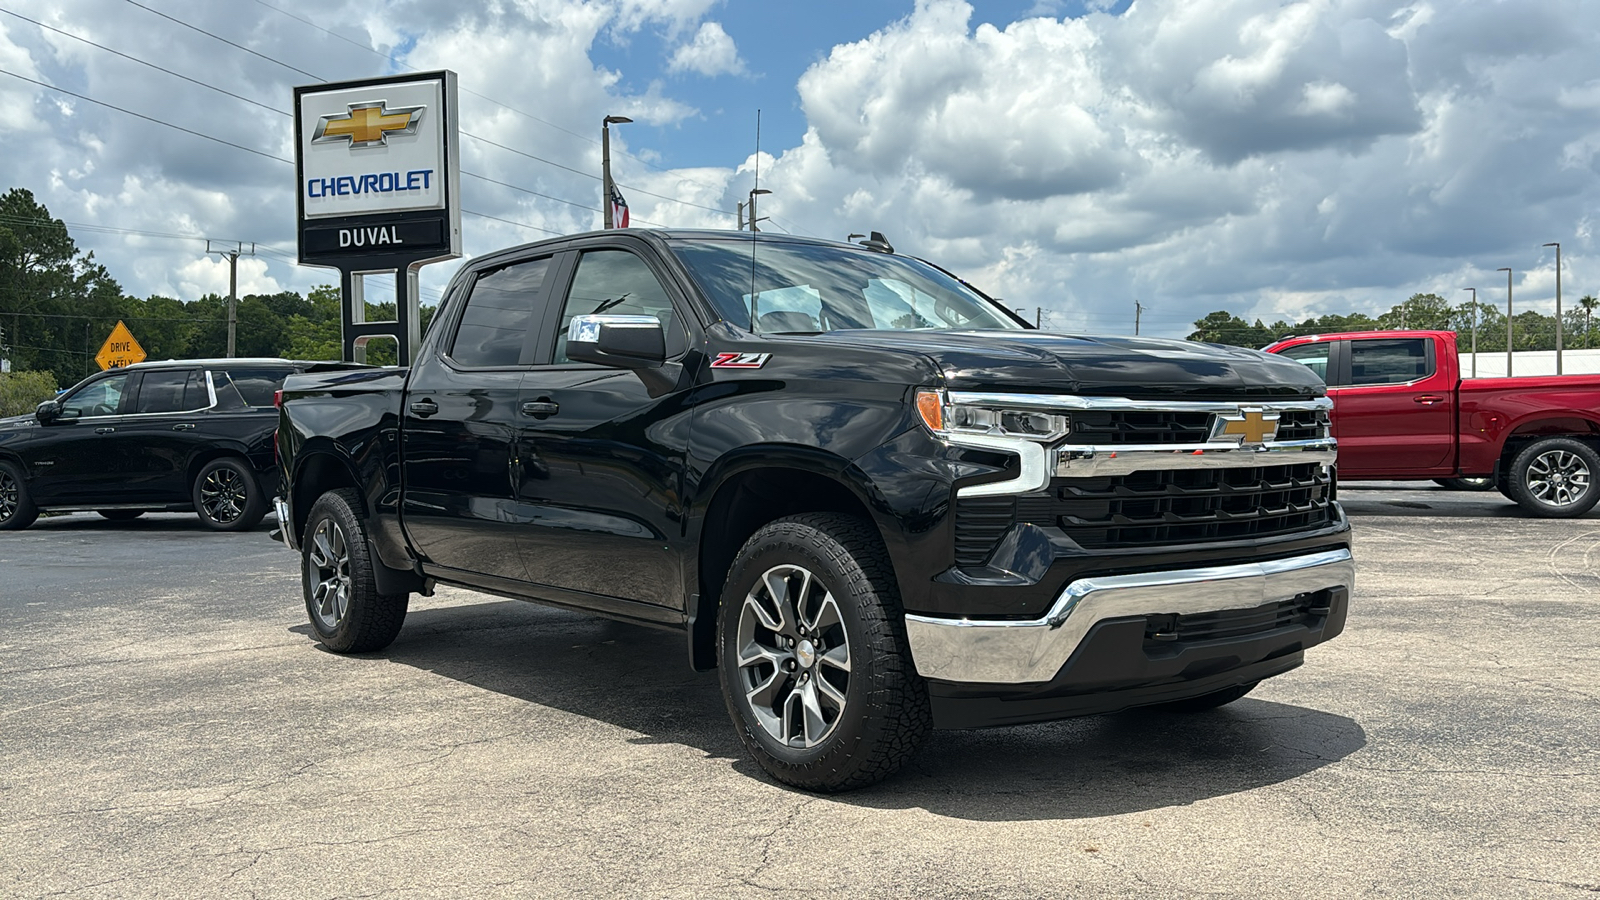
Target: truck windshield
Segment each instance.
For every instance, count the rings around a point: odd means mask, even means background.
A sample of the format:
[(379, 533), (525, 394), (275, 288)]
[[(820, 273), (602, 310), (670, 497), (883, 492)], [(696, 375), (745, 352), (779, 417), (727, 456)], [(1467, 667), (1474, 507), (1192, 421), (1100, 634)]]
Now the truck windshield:
[(765, 241), (727, 240), (680, 240), (670, 244), (725, 320), (760, 333), (811, 333), (857, 329), (1022, 329), (1021, 325), (955, 279), (930, 266), (902, 257), (827, 245)]

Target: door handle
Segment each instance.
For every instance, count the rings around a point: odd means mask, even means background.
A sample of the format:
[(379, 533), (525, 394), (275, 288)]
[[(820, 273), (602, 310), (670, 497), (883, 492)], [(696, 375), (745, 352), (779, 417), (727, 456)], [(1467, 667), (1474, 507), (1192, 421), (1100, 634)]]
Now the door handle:
[(94, 430), (96, 434), (109, 434), (114, 433), (116, 429), (113, 427), (98, 427)]
[(197, 426), (192, 423), (182, 423), (172, 426), (172, 431), (187, 431), (194, 430)]
[(424, 398), (420, 400), (412, 401), (408, 407), (411, 412), (419, 417), (424, 418), (428, 417), (438, 412), (439, 408), (436, 402), (428, 398)]
[(560, 405), (547, 399), (542, 399), (537, 401), (526, 401), (521, 404), (521, 410), (522, 414), (538, 418), (543, 418), (558, 414)]
[(1422, 395), (1414, 397), (1414, 402), (1425, 405), (1431, 405), (1437, 403), (1443, 402), (1445, 398), (1438, 395)]

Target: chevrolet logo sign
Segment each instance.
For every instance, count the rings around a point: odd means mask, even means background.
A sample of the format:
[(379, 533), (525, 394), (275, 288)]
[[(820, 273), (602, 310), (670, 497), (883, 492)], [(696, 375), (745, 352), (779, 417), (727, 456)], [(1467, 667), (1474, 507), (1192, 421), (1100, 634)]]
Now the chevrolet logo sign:
[(1236, 414), (1218, 414), (1213, 423), (1211, 441), (1224, 442), (1230, 440), (1244, 444), (1262, 444), (1276, 439), (1280, 417), (1279, 413), (1255, 409), (1245, 409)]
[(347, 114), (321, 116), (311, 140), (312, 144), (348, 141), (352, 148), (386, 146), (389, 134), (415, 134), (424, 110), (422, 106), (387, 109), (384, 101), (364, 103), (351, 103)]

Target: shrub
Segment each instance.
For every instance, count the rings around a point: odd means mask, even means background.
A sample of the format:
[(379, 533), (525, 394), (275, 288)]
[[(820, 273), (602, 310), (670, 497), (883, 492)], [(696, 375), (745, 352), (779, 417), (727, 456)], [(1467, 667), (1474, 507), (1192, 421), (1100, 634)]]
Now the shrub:
[(57, 387), (54, 377), (50, 372), (30, 371), (0, 373), (0, 417), (30, 414), (40, 402), (55, 396)]

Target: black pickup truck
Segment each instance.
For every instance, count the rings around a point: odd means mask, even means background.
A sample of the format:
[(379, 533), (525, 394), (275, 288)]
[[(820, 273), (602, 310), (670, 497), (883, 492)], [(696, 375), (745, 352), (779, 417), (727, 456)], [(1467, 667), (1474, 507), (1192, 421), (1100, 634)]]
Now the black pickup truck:
[(1249, 350), (1151, 339), (1078, 337), (1039, 332), (945, 271), (870, 240), (867, 247), (765, 234), (667, 230), (585, 233), (476, 258), (455, 277), (410, 370), (356, 367), (289, 378), (279, 428), (282, 540), (301, 551), (305, 599), (316, 638), (337, 652), (377, 651), (396, 638), (412, 594), (446, 583), (683, 631), (691, 665), (716, 670), (743, 744), (773, 777), (811, 790), (843, 790), (893, 773), (932, 727), (979, 727), (1155, 706), (1187, 711), (1216, 707), (1301, 664), (1304, 650), (1341, 632), (1354, 579), (1348, 522), (1334, 497), (1334, 451), (1322, 381), (1298, 363)]

